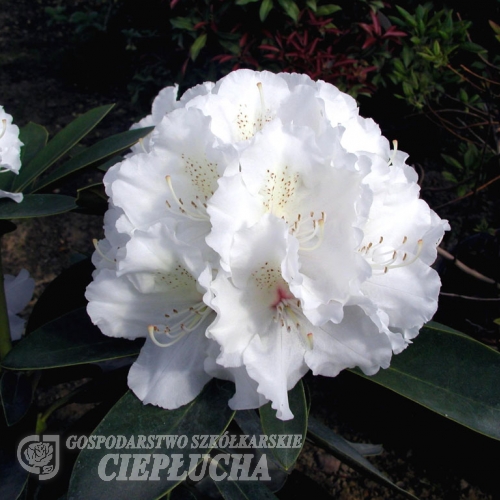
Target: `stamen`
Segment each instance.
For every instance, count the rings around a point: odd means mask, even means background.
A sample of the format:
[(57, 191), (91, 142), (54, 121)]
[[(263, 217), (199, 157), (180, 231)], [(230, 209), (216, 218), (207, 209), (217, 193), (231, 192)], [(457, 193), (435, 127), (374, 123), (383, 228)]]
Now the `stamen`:
[(313, 334), (312, 332), (308, 332), (310, 333), (307, 333), (307, 340), (309, 344), (311, 350), (312, 348), (313, 350), (314, 344)]
[(394, 160), (396, 156), (398, 147), (398, 142), (397, 140), (393, 140), (393, 152), (389, 160), (388, 165), (393, 165)]
[[(212, 311), (211, 309), (202, 302), (185, 309), (181, 311), (173, 310), (182, 317), (176, 322), (168, 327), (166, 325), (162, 333), (157, 326), (151, 325), (148, 328), (148, 334), (154, 344), (160, 347), (168, 347), (174, 344), (190, 333), (194, 331), (200, 324)], [(163, 343), (159, 341), (156, 337), (157, 334), (166, 336), (170, 341)], [(169, 317), (166, 313), (165, 317)]]
[[(195, 208), (196, 212), (187, 209), (184, 203), (181, 198), (178, 198), (173, 188), (170, 174), (165, 177), (165, 178), (171, 193), (181, 213), (187, 217), (197, 221), (205, 221), (209, 219), (208, 215), (193, 202), (195, 201), (191, 201), (191, 205)], [(166, 199), (166, 203), (169, 210), (173, 212), (171, 204)]]
[[(313, 225), (313, 230), (309, 234), (304, 236), (300, 235), (297, 236), (300, 244), (299, 249), (303, 251), (311, 251), (315, 250), (320, 247), (324, 239), (324, 226), (326, 218), (326, 213), (322, 212), (322, 216), (320, 219), (312, 221)], [(304, 246), (304, 244), (314, 239), (314, 238), (318, 238), (315, 244), (311, 246)]]
[(148, 152), (145, 147), (144, 144), (144, 139), (142, 138), (140, 138), (138, 142), (144, 153), (148, 153)]
[(6, 119), (2, 119), (2, 129), (0, 133), (0, 140), (3, 137), (6, 132), (7, 126), (7, 121)]
[[(415, 262), (419, 258), (423, 248), (423, 241), (421, 238), (417, 243), (417, 250), (410, 260), (408, 257), (408, 252), (403, 252), (401, 248), (397, 249), (385, 247), (385, 249), (380, 247), (380, 243), (374, 246), (368, 245), (367, 250), (364, 251), (365, 247), (363, 247), (359, 250), (362, 254), (364, 252), (365, 256), (371, 260), (371, 267), (375, 270), (381, 270), (384, 274), (388, 272), (388, 270), (407, 266)], [(406, 244), (408, 238), (405, 236), (403, 240), (403, 244)], [(371, 247), (372, 250), (368, 256), (368, 251)], [(381, 242), (384, 240), (381, 236)]]
[(263, 87), (261, 82), (258, 82), (257, 85), (259, 91), (261, 106), (261, 120), (263, 120), (266, 112), (265, 101), (263, 91)]
[(105, 260), (113, 264), (117, 263), (116, 262), (116, 260), (113, 260), (106, 256), (99, 247), (99, 243), (97, 239), (94, 238), (92, 241), (93, 244), (97, 253)]

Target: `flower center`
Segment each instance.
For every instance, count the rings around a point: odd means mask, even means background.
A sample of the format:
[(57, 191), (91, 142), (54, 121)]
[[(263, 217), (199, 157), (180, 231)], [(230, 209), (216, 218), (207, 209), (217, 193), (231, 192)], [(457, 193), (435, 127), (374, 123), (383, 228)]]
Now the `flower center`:
[(279, 323), (282, 329), (284, 329), (289, 333), (296, 332), (302, 342), (306, 344), (308, 349), (313, 349), (313, 332), (308, 332), (306, 326), (310, 323), (305, 317), (300, 306), (300, 301), (288, 293), (280, 298), (278, 302), (274, 305), (276, 312), (274, 319), (274, 321)]
[(314, 212), (310, 212), (309, 217), (304, 219), (300, 213), (297, 216), (296, 220), (290, 228), (290, 234), (294, 235), (299, 240), (299, 250), (304, 251), (313, 251), (320, 247), (324, 239), (324, 225), (326, 220), (326, 216), (325, 212), (321, 212), (321, 218), (316, 218)]
[(7, 121), (6, 119), (2, 119), (2, 129), (0, 133), (0, 139), (5, 135), (7, 127)]
[[(168, 325), (159, 326), (151, 325), (148, 328), (148, 334), (154, 344), (160, 347), (168, 347), (174, 344), (180, 340), (185, 336), (195, 330), (200, 324), (212, 311), (206, 304), (201, 302), (180, 311), (173, 309), (171, 314), (164, 314), (168, 321), (172, 317), (172, 322)], [(164, 336), (168, 341), (164, 343), (158, 340), (157, 335)]]
[(246, 104), (240, 104), (236, 119), (236, 123), (238, 130), (239, 139), (244, 141), (251, 138), (264, 127), (264, 124), (272, 120), (270, 109), (266, 108), (266, 106), (262, 83), (258, 81), (257, 85), (260, 101), (260, 109), (256, 111), (254, 119), (250, 119)]
[[(172, 185), (171, 176), (167, 175), (165, 178), (171, 194), (175, 203), (176, 207), (181, 214), (192, 220), (199, 221), (208, 221), (209, 219), (208, 215), (206, 212), (207, 205), (205, 201), (202, 201), (198, 195), (197, 195), (186, 204), (181, 198), (177, 196)], [(171, 203), (166, 199), (166, 204), (170, 212), (177, 213)]]
[(417, 240), (417, 247), (415, 253), (409, 250), (408, 236), (404, 236), (400, 245), (396, 248), (390, 245), (385, 245), (383, 236), (382, 235), (376, 243), (370, 242), (362, 247), (358, 250), (369, 262), (373, 270), (380, 271), (386, 274), (389, 269), (393, 269), (407, 266), (415, 262), (419, 257), (422, 251), (423, 245), (423, 239)]

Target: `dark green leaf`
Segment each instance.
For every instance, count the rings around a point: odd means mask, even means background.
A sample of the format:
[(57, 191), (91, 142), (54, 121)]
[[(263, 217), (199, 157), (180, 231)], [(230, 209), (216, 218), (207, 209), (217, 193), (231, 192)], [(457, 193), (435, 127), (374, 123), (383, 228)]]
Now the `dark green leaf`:
[(100, 165), (99, 164), (98, 170), (105, 172), (112, 166), (124, 160), (122, 156), (114, 156), (107, 161)]
[(30, 122), (27, 125), (20, 129), (20, 133), (19, 137), (24, 146), (21, 149), (21, 165), (25, 166), (46, 146), (48, 138), (48, 132), (43, 126)]
[(273, 8), (273, 0), (262, 0), (262, 2), (259, 11), (259, 15), (261, 22), (264, 22), (272, 8)]
[(26, 328), (26, 332), (31, 332), (48, 323), (68, 313), (86, 306), (87, 302), (84, 295), (86, 289), (92, 278), (92, 274), (95, 268), (88, 257), (77, 262), (61, 272), (46, 288), (36, 303), (30, 315)]
[(177, 17), (172, 19), (171, 18), (170, 22), (174, 28), (177, 28), (185, 30), (192, 31), (194, 30), (194, 24), (192, 19), (185, 17)]
[(397, 486), (379, 471), (352, 446), (349, 442), (315, 419), (310, 416), (308, 426), (308, 434), (311, 440), (317, 445), (330, 452), (340, 460), (359, 472), (371, 478), (381, 484), (388, 487), (406, 497), (415, 500), (414, 496)]
[(306, 6), (314, 12), (318, 11), (317, 10), (317, 4), (316, 0), (306, 0)]
[(475, 43), (467, 41), (467, 42), (462, 43), (460, 47), (465, 50), (475, 53), (483, 53), (483, 54), (487, 52), (488, 51), (481, 46)]
[(388, 369), (379, 371), (376, 375), (369, 377), (356, 370), (355, 372), (416, 402), (446, 417), (489, 437), (500, 440), (500, 353), (452, 329), (438, 323), (430, 322), (423, 327), (419, 335), (407, 349), (392, 359), (391, 365)]
[(222, 480), (214, 481), (218, 489), (225, 500), (252, 500), (256, 499), (269, 500), (278, 499), (265, 485), (265, 484), (256, 480), (251, 481), (241, 481), (227, 480), (226, 478), (230, 476), (230, 471), (226, 461), (215, 461), (211, 458), (211, 465), (213, 468), (216, 462), (217, 476), (224, 478)]
[(285, 12), (286, 14), (296, 22), (298, 21), (298, 18), (300, 14), (300, 11), (298, 7), (294, 1), (290, 0), (278, 0), (278, 1)]
[(46, 216), (58, 214), (70, 211), (77, 207), (75, 199), (69, 196), (52, 194), (30, 194), (24, 196), (23, 202), (18, 203), (6, 198), (0, 200), (0, 219), (6, 219), (29, 218)]
[(29, 409), (33, 398), (33, 387), (29, 378), (24, 372), (14, 372), (6, 370), (3, 373), (0, 380), (0, 395), (6, 421), (9, 426), (13, 425), (23, 418)]
[(413, 27), (417, 27), (417, 23), (414, 16), (413, 16), (407, 11), (398, 5), (396, 5), (396, 8), (400, 14), (409, 25)]
[(80, 308), (65, 315), (37, 329), (23, 339), (8, 353), (3, 362), (5, 368), (16, 370), (24, 370), (43, 369), (104, 361), (138, 354), (143, 344), (143, 339), (133, 341), (108, 337), (102, 334), (98, 328), (92, 324), (84, 308)]
[(84, 188), (78, 189), (78, 193), (76, 201), (79, 208), (78, 212), (95, 215), (104, 215), (104, 214), (108, 208), (108, 198), (106, 194), (102, 183), (96, 183), (98, 184), (91, 185)]
[[(177, 442), (168, 448), (164, 445), (150, 450), (138, 449), (135, 453), (144, 454), (147, 461), (145, 474), (150, 475), (153, 461), (157, 459), (153, 455), (163, 455), (162, 459), (169, 461), (169, 466), (165, 463), (164, 467), (158, 471), (159, 480), (137, 481), (118, 481), (114, 479), (107, 481), (100, 479), (98, 472), (99, 464), (104, 456), (121, 450), (95, 449), (86, 449), (81, 452), (74, 467), (69, 489), (69, 497), (74, 500), (87, 499), (90, 490), (94, 500), (117, 498), (139, 498), (143, 500), (156, 499), (170, 491), (183, 480), (176, 477), (168, 478), (169, 473), (175, 474), (171, 466), (175, 456), (183, 462), (178, 471), (180, 477), (183, 472), (188, 472), (201, 461), (203, 454), (208, 453), (209, 449), (191, 448), (193, 435), (219, 435), (224, 432), (234, 415), (227, 403), (232, 394), (233, 385), (212, 380), (194, 401), (176, 410), (168, 410), (152, 405), (144, 405), (136, 396), (129, 392), (115, 405), (94, 431), (93, 435), (110, 436), (123, 436), (127, 439), (133, 436), (136, 440), (139, 435), (149, 436), (153, 435), (186, 436), (188, 445), (179, 448)], [(110, 460), (105, 469), (106, 475), (118, 474), (120, 468)], [(127, 449), (120, 452), (127, 454), (133, 454), (135, 450)]]
[(207, 38), (207, 35), (208, 34), (204, 33), (199, 36), (196, 39), (192, 45), (190, 49), (190, 54), (193, 61), (198, 57), (199, 53), (204, 46), (205, 46)]
[(119, 153), (128, 149), (153, 130), (154, 126), (145, 128), (131, 130), (106, 138), (84, 150), (56, 169), (49, 175), (36, 185), (37, 191), (51, 184), (68, 175), (111, 156)]
[(448, 164), (453, 166), (460, 170), (463, 170), (463, 166), (462, 165), (458, 160), (448, 155), (442, 154), (441, 155), (442, 157)]
[(254, 3), (260, 0), (236, 0), (235, 3), (237, 5), (245, 5), (249, 3)]
[(62, 130), (26, 165), (21, 170), (19, 175), (16, 179), (13, 186), (16, 192), (24, 192), (26, 187), (49, 167), (66, 153), (93, 129), (109, 112), (114, 105), (106, 105), (91, 110), (76, 119)]
[(295, 464), (304, 443), (307, 430), (307, 425), (308, 415), (306, 399), (302, 381), (299, 381), (293, 389), (288, 392), (288, 396), (290, 408), (295, 418), (286, 421), (280, 420), (276, 417), (276, 411), (271, 408), (271, 402), (261, 407), (260, 412), (262, 426), (264, 433), (268, 436), (272, 434), (279, 435), (293, 435), (292, 442), (295, 440), (297, 435), (301, 436), (300, 447), (294, 448), (289, 446), (281, 448), (276, 447), (272, 449), (273, 455), (282, 466), (287, 470)]
[(0, 498), (7, 500), (23, 498), (22, 494), (26, 487), (29, 476), (28, 472), (22, 468), (14, 454), (10, 455), (4, 449), (0, 449)]
[(318, 7), (315, 13), (319, 16), (328, 16), (338, 11), (342, 10), (342, 7), (339, 6), (334, 4), (326, 4), (328, 5), (323, 5)]

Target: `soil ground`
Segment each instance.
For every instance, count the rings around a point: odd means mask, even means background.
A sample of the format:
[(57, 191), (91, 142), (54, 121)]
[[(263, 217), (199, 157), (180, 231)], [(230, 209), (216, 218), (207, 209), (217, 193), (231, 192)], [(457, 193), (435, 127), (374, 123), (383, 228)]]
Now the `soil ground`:
[[(382, 443), (384, 447), (382, 455), (369, 459), (400, 486), (422, 498), (458, 500), (494, 499), (500, 493), (495, 478), (498, 473), (498, 459), (494, 462), (491, 457), (498, 456), (498, 448), (487, 439), (460, 428), (403, 399), (376, 388), (366, 393), (366, 386), (352, 374), (344, 374), (333, 380), (306, 378), (310, 382), (313, 413), (346, 438), (358, 442)], [(98, 105), (117, 102), (116, 108), (98, 130), (98, 135), (104, 136), (125, 130), (137, 119), (138, 111), (130, 104), (125, 85), (98, 89), (80, 85), (61, 75), (59, 64), (52, 54), (58, 48), (53, 44), (64, 39), (64, 33), (53, 33), (43, 7), (58, 3), (39, 0), (0, 0), (0, 102), (20, 127), (31, 121), (45, 125), (52, 135), (79, 114)], [(76, 254), (90, 255), (93, 250), (92, 239), (102, 235), (101, 217), (73, 214), (19, 221), (17, 230), (4, 238), (2, 249), (5, 273), (17, 274), (24, 266), (36, 280), (35, 300), (55, 277), (70, 264)], [(361, 475), (325, 452), (307, 444), (297, 468), (311, 479), (309, 494), (318, 484), (325, 495), (343, 500), (380, 499), (394, 498), (395, 494)], [(73, 405), (64, 413), (55, 413), (52, 426), (81, 412), (83, 408)], [(302, 498), (304, 492), (294, 488), (293, 476), (282, 498)]]

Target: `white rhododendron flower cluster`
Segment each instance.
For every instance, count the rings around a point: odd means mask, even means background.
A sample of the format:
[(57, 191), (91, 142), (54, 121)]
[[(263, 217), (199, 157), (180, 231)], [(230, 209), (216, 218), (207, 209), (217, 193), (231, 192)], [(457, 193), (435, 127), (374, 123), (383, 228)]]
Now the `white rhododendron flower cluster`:
[(217, 82), (196, 86), (177, 100), (177, 87), (166, 88), (155, 99), (152, 114), (138, 125), (155, 125), (153, 133), (123, 161), (110, 169), (103, 180), (111, 203), (105, 218), (105, 239), (96, 244), (94, 280), (87, 289), (89, 315), (107, 336), (147, 339), (129, 374), (128, 385), (143, 402), (171, 409), (192, 401), (212, 377), (234, 381), (237, 391), (229, 403), (233, 409), (257, 408), (270, 400), (280, 419), (292, 419), (287, 393), (308, 372), (335, 377), (342, 369), (358, 366), (368, 375), (389, 366), (392, 354), (401, 352), (435, 311), (441, 280), (430, 266), (447, 225), (419, 197), (416, 171), (405, 163), (406, 154), (392, 149), (373, 120), (360, 117), (355, 100), (331, 85), (302, 75), (238, 70)]
[[(19, 139), (19, 128), (12, 123), (12, 116), (6, 113), (1, 105), (0, 107), (0, 174), (11, 171), (18, 175), (21, 166), (20, 155), (20, 150), (23, 144)], [(0, 190), (0, 198), (8, 197), (19, 203), (23, 198), (22, 193), (13, 193)]]

